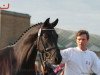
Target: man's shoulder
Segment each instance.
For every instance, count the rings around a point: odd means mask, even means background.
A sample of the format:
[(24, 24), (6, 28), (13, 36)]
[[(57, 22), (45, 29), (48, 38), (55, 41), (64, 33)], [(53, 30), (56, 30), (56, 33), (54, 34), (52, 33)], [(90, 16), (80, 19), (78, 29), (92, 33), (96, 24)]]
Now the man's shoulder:
[(93, 52), (93, 51), (88, 49), (87, 52), (91, 54), (95, 54), (95, 52)]
[(92, 56), (90, 57), (97, 57), (96, 53), (90, 50), (87, 50), (88, 54)]

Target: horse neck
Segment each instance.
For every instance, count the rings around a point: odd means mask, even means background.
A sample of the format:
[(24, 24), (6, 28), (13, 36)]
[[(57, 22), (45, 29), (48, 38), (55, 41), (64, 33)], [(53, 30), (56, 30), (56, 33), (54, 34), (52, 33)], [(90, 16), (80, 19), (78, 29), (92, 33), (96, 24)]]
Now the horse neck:
[(28, 54), (29, 52), (30, 54), (31, 48), (34, 48), (34, 44), (37, 38), (38, 26), (35, 27), (30, 28), (25, 34), (24, 32), (24, 34), (20, 39), (19, 41), (15, 43), (14, 50), (15, 56), (17, 60), (18, 65), (19, 64), (23, 64), (22, 63), (24, 59)]

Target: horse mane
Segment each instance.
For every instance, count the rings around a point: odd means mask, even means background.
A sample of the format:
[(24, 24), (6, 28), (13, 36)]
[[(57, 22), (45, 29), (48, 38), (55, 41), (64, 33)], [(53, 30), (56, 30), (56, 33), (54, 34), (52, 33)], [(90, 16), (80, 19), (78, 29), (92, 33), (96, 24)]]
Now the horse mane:
[(40, 23), (34, 24), (25, 30), (19, 37), (12, 45), (13, 45), (20, 40), (22, 36), (32, 28), (37, 26), (43, 24), (41, 21)]
[[(32, 57), (34, 58), (30, 60), (33, 61), (31, 60), (35, 61), (36, 56), (37, 52), (35, 49), (35, 48), (34, 46), (34, 50), (32, 50), (33, 48), (31, 47), (35, 45), (34, 44), (37, 38), (38, 29), (42, 26), (40, 25), (43, 25), (43, 23), (40, 23), (33, 25), (30, 27), (25, 31), (24, 31), (17, 41), (15, 42), (14, 47), (14, 51), (17, 63), (16, 62), (17, 66), (17, 72), (19, 70), (21, 66), (24, 62), (24, 61), (27, 62), (29, 62), (27, 61), (31, 59), (29, 59), (30, 57), (30, 54), (33, 53), (33, 55), (31, 57)], [(33, 52), (31, 51), (35, 51)]]

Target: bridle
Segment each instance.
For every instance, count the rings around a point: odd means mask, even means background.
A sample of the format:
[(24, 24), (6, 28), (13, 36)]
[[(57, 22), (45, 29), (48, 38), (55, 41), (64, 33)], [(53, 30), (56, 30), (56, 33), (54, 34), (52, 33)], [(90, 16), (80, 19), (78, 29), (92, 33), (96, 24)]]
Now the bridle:
[(51, 60), (52, 61), (51, 57), (53, 57), (53, 55), (54, 55), (56, 51), (55, 51), (51, 54), (48, 52), (54, 49), (58, 49), (55, 47), (50, 48), (46, 48), (46, 45), (45, 47), (42, 37), (41, 39), (41, 35), (42, 31), (51, 31), (55, 29), (44, 29), (40, 28), (38, 32), (37, 45), (37, 49), (39, 49), (39, 41), (41, 40), (44, 50), (43, 48), (42, 52), (38, 51), (41, 64), (42, 64), (43, 70), (45, 70), (45, 64), (47, 63), (47, 59)]

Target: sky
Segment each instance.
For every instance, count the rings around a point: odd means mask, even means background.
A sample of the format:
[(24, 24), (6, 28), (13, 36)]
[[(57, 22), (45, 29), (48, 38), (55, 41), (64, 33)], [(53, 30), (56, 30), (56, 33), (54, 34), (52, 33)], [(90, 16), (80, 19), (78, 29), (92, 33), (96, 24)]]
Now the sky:
[(34, 24), (41, 22), (43, 22), (48, 18), (50, 18), (50, 22), (52, 22), (56, 19), (58, 18), (59, 20), (58, 25), (55, 27), (67, 30), (77, 31), (81, 29), (86, 29), (90, 33), (100, 35), (100, 26), (99, 28), (100, 22), (100, 0), (0, 0), (0, 7), (3, 7), (4, 4), (6, 7), (9, 3), (9, 8), (4, 10), (19, 12), (19, 13), (23, 13), (28, 14), (31, 16), (31, 23)]

